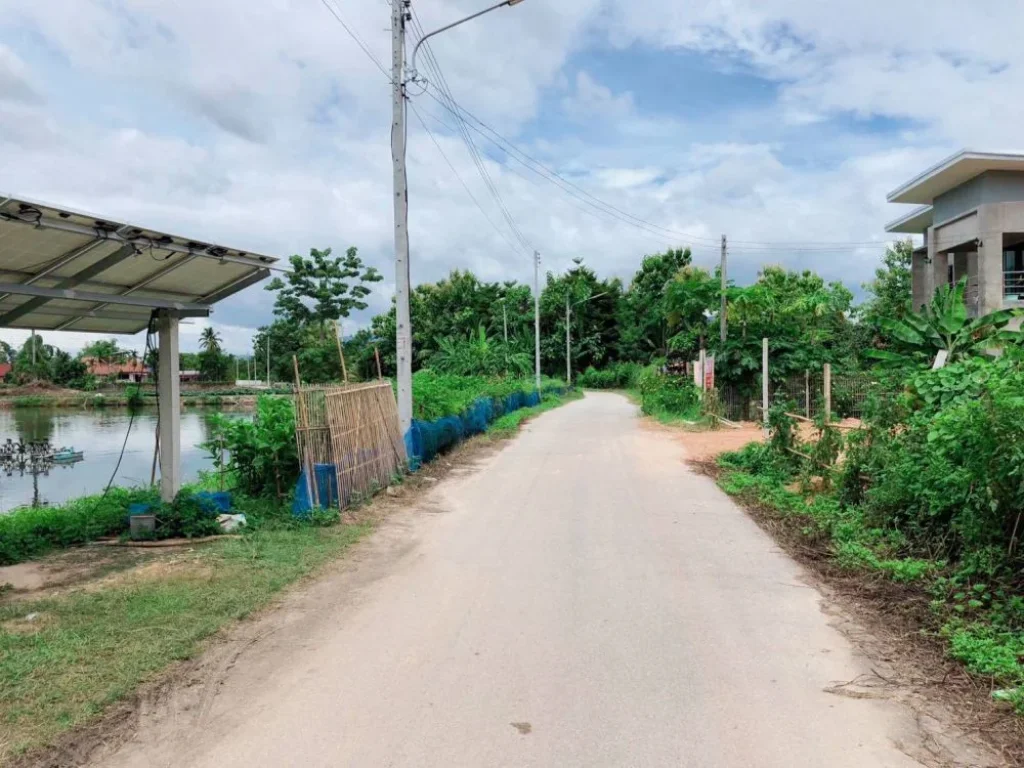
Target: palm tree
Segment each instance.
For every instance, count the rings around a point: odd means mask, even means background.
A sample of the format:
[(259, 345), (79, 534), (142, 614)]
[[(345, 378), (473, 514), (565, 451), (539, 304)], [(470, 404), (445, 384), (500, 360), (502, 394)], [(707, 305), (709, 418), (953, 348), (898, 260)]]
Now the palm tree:
[(200, 345), (203, 351), (209, 353), (216, 352), (220, 352), (221, 348), (221, 338), (217, 332), (211, 326), (207, 326), (202, 332), (200, 336)]

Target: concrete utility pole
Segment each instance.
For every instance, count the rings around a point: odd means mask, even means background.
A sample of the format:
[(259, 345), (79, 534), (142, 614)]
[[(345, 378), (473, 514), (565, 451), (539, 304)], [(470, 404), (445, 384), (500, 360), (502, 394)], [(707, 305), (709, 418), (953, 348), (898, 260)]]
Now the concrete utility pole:
[(569, 295), (567, 291), (566, 302), (566, 313), (565, 317), (566, 337), (566, 381), (567, 385), (571, 385), (571, 338), (570, 323), (571, 311)]
[(267, 383), (268, 389), (271, 385), (270, 368), (270, 331), (268, 326), (266, 345), (267, 371), (266, 378), (267, 376)]
[(507, 347), (508, 341), (507, 309), (505, 299), (502, 299), (503, 317), (503, 328), (504, 342)]
[[(412, 16), (408, 10), (411, 0), (391, 0), (392, 16), (392, 75), (393, 117), (391, 139), (394, 179), (394, 219), (395, 235), (397, 398), (400, 426), (403, 435), (411, 428), (412, 414), (411, 360), (412, 336), (409, 302), (410, 292), (408, 215), (408, 191), (406, 165), (405, 24)], [(493, 5), (421, 36), (413, 49), (409, 71), (410, 80), (417, 81), (416, 58), (420, 47), (430, 38), (499, 8), (517, 5), (524, 0), (503, 0)]]
[(724, 343), (727, 338), (727, 319), (726, 315), (727, 305), (726, 297), (727, 283), (726, 265), (727, 259), (727, 239), (724, 233), (721, 240), (721, 260), (720, 271), (721, 289), (720, 312), (720, 340)]
[(540, 300), (539, 277), (540, 255), (538, 251), (534, 251), (534, 281), (535, 329), (535, 368), (536, 386), (539, 393), (541, 387), (541, 363), (540, 340)]
[(407, 17), (408, 0), (392, 0), (392, 76), (393, 119), (391, 135), (394, 195), (394, 239), (395, 243), (397, 395), (400, 428), (403, 435), (410, 429), (412, 418), (410, 290), (407, 175), (406, 164), (406, 111), (404, 87), (405, 26)]

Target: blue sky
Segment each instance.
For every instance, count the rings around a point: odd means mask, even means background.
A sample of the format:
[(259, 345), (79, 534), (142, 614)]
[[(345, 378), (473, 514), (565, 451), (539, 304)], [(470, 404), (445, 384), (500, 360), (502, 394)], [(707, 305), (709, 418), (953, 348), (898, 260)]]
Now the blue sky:
[[(488, 279), (528, 279), (532, 246), (542, 251), (545, 269), (562, 270), (578, 255), (601, 272), (629, 278), (644, 252), (691, 244), (700, 263), (713, 264), (721, 232), (730, 236), (730, 275), (745, 283), (767, 262), (814, 269), (855, 289), (869, 277), (885, 244), (884, 224), (901, 213), (884, 195), (907, 178), (961, 147), (1018, 149), (1024, 57), (1015, 32), (1024, 27), (1024, 7), (1010, 1), (981, 0), (970, 7), (915, 0), (826, 4), (809, 0), (741, 0), (683, 3), (666, 0), (528, 0), (441, 35), (431, 47), (458, 102), (530, 154), (603, 201), (656, 226), (649, 227), (596, 211), (513, 161), (477, 136), (489, 175), (530, 247), (515, 242), (448, 114), (429, 94), (413, 95), (409, 130), (413, 280), (434, 280), (456, 267), (472, 268)], [(49, 0), (46, 4), (0, 0), (0, 144), (5, 158), (0, 189), (229, 245), (283, 256), (315, 247), (354, 245), (389, 278), (377, 286), (369, 311), (350, 319), (352, 329), (388, 305), (393, 290), (388, 81), (318, 0), (218, 1)], [(270, 320), (271, 296), (255, 287), (219, 306), (213, 320), (233, 352), (247, 352), (253, 328)], [(389, 10), (384, 0), (326, 0), (381, 62), (389, 62)], [(412, 0), (418, 19), (427, 30), (481, 8), (479, 0)], [(61, 334), (47, 340), (74, 349), (87, 340), (80, 334)], [(451, 162), (487, 213), (478, 210), (447, 163)], [(193, 349), (201, 326), (191, 327), (182, 344)], [(792, 241), (835, 244), (786, 248)], [(0, 336), (18, 342), (23, 334), (5, 331)]]

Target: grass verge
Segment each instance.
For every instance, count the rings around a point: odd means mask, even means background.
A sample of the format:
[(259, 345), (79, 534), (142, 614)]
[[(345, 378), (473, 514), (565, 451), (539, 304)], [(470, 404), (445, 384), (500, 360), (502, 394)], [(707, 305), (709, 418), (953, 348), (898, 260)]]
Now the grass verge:
[(514, 436), (524, 422), (544, 412), (551, 410), (571, 401), (584, 398), (581, 390), (571, 390), (562, 395), (545, 394), (542, 402), (536, 406), (521, 409), (504, 415), (493, 422), (490, 426), (487, 434), (495, 439), (506, 439)]
[(45, 746), (61, 733), (90, 720), (174, 660), (188, 659), (200, 649), (202, 641), (232, 620), (241, 619), (267, 603), (276, 593), (345, 550), (369, 531), (370, 525), (347, 525), (322, 528), (306, 526), (289, 530), (258, 530), (239, 539), (216, 542), (176, 558), (154, 560), (150, 565), (87, 589), (34, 601), (10, 601), (0, 607), (0, 764), (29, 750)]

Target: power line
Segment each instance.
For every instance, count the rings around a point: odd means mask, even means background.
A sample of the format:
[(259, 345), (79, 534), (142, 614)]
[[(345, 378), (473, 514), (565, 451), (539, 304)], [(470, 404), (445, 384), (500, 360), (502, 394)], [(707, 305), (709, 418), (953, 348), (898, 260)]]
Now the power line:
[[(450, 105), (440, 99), (428, 89), (427, 94), (461, 121), (463, 115), (469, 117), (474, 123), (465, 122), (469, 128), (499, 148), (506, 155), (550, 183), (554, 184), (567, 194), (605, 214), (663, 238), (667, 236), (709, 246), (718, 245), (716, 239), (676, 230), (638, 217), (598, 197), (534, 157), (457, 103)], [(885, 241), (774, 241), (736, 240), (734, 250), (748, 253), (778, 251), (782, 252), (835, 253), (885, 245)]]
[(363, 42), (350, 26), (343, 20), (334, 3), (333, 0), (320, 0), (323, 5), (332, 15), (335, 19), (384, 75), (391, 83), (391, 75), (376, 56), (372, 52)]
[[(508, 209), (487, 169), (483, 159), (468, 129), (468, 125), (458, 113), (458, 107), (450, 88), (429, 43), (424, 43), (424, 49), (426, 66), (435, 80), (433, 84), (442, 94), (442, 99), (434, 98), (455, 114), (461, 136), (479, 173), (512, 233), (529, 255), (535, 249), (523, 233)], [(412, 24), (422, 40), (425, 35), (414, 10), (412, 16)]]
[(413, 103), (409, 102), (410, 107), (425, 131), (455, 176), (462, 185), (473, 202), (494, 230), (509, 246), (514, 253), (521, 255), (516, 247), (492, 220), (450, 160), (420, 114)]

